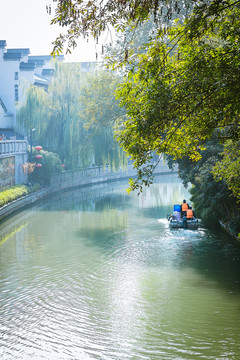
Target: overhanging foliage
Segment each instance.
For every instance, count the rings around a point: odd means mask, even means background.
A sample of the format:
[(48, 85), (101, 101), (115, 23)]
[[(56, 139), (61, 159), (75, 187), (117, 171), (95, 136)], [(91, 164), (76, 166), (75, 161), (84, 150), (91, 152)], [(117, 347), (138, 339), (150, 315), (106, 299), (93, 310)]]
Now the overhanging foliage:
[[(240, 101), (239, 103), (240, 83), (239, 66), (240, 62), (239, 53), (239, 19), (240, 11), (238, 7), (228, 7), (214, 24), (210, 18), (211, 29), (208, 25), (196, 36), (192, 36), (191, 29), (192, 23), (187, 20), (184, 25), (176, 25), (169, 30), (167, 39), (163, 34), (150, 44), (147, 52), (138, 56), (138, 62), (128, 73), (125, 81), (118, 91), (118, 97), (123, 105), (127, 110), (128, 119), (123, 130), (118, 133), (118, 138), (123, 147), (134, 160), (137, 168), (146, 164), (153, 151), (170, 154), (176, 159), (186, 156), (195, 161), (201, 159), (201, 152), (205, 147), (205, 142), (213, 136), (223, 143), (228, 139), (236, 142), (240, 137), (239, 119)], [(147, 168), (145, 175), (151, 172), (151, 168)]]

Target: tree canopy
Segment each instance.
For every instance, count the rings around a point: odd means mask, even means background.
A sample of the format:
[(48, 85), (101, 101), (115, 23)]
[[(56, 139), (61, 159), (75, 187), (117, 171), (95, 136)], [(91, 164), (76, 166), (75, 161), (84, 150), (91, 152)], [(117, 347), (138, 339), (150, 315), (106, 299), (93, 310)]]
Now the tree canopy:
[(133, 28), (137, 27), (152, 16), (156, 25), (158, 30), (161, 31), (163, 27), (168, 27), (173, 19), (188, 15), (190, 9), (195, 9), (192, 19), (192, 34), (196, 34), (201, 32), (201, 27), (206, 27), (209, 22), (213, 22), (227, 9), (239, 3), (239, 1), (225, 0), (201, 0), (196, 2), (195, 0), (93, 0), (89, 1), (79, 0), (52, 0), (55, 12), (51, 23), (60, 25), (63, 29), (63, 31), (54, 42), (54, 46), (53, 53), (63, 52), (64, 44), (67, 44), (67, 53), (77, 45), (76, 40), (80, 35), (86, 38), (92, 36), (98, 41), (99, 36), (106, 31), (110, 31), (113, 28), (118, 31), (124, 31), (129, 25)]
[[(118, 135), (118, 139), (126, 151), (135, 161), (137, 169), (148, 163), (154, 150), (159, 154), (166, 153), (177, 159), (186, 156), (196, 161), (202, 157), (202, 152), (205, 148), (206, 141), (212, 138), (221, 143), (230, 142), (227, 150), (236, 148), (240, 137), (239, 102), (240, 84), (239, 66), (240, 62), (239, 51), (239, 15), (240, 8), (235, 3), (225, 9), (222, 13), (217, 15), (214, 22), (209, 18), (209, 22), (206, 26), (199, 20), (198, 31), (193, 27), (195, 20), (186, 20), (184, 24), (172, 26), (168, 31), (168, 37), (162, 34), (155, 40), (149, 43), (147, 52), (138, 56), (138, 63), (134, 58), (134, 67), (128, 72), (125, 82), (118, 88), (118, 97), (127, 111), (128, 118)], [(240, 198), (239, 187), (233, 180), (233, 175), (227, 178), (222, 165), (215, 168), (216, 178), (226, 179), (235, 196)], [(151, 174), (152, 169), (151, 165), (139, 173), (140, 177)], [(239, 164), (235, 160), (235, 177), (240, 171)], [(231, 157), (224, 155), (224, 161), (225, 169)], [(138, 187), (137, 182), (132, 182), (132, 188)]]
[(129, 25), (133, 23), (141, 24), (145, 20), (152, 14), (156, 22), (162, 17), (170, 19), (174, 11), (179, 12), (179, 4), (184, 4), (189, 7), (189, 0), (171, 0), (167, 1), (151, 0), (94, 0), (90, 1), (76, 0), (53, 0), (53, 3), (57, 2), (55, 10), (55, 15), (52, 20), (52, 24), (58, 24), (67, 30), (62, 32), (54, 43), (54, 48), (53, 52), (62, 52), (64, 44), (67, 42), (67, 52), (76, 46), (76, 39), (80, 36), (86, 38), (93, 36), (97, 42), (100, 35), (107, 30), (111, 31), (112, 26), (118, 31), (123, 31)]
[[(121, 100), (122, 105), (126, 107), (129, 118), (125, 125), (125, 129), (119, 136), (120, 140), (129, 152), (134, 153), (134, 141), (141, 145), (145, 156), (153, 149), (160, 153), (167, 152), (177, 158), (188, 154), (191, 159), (199, 159), (200, 153), (204, 148), (204, 141), (212, 136), (214, 131), (217, 137), (223, 140), (227, 137), (238, 136), (239, 128), (238, 124), (239, 102), (238, 96), (239, 92), (239, 52), (238, 47), (239, 23), (236, 19), (235, 32), (231, 29), (231, 34), (226, 34), (231, 19), (226, 15), (218, 27), (218, 33), (208, 31), (203, 33), (201, 37), (190, 41), (188, 33), (181, 36), (184, 26), (175, 27), (169, 32), (170, 40), (168, 44), (160, 38), (152, 43), (147, 53), (138, 56), (138, 63), (134, 70), (129, 72), (125, 81), (118, 91), (118, 96)], [(177, 37), (178, 41), (176, 52), (170, 48)]]

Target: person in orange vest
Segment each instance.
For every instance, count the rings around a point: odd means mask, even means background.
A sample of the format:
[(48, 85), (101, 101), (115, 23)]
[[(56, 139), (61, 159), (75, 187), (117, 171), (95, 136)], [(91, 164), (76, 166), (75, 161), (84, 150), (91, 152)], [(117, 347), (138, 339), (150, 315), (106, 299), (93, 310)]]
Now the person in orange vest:
[(182, 217), (187, 214), (187, 211), (189, 208), (188, 202), (187, 204), (185, 199), (184, 199), (182, 204), (181, 207), (181, 215)]
[(186, 213), (187, 219), (188, 220), (192, 220), (195, 216), (195, 214), (191, 206), (190, 206), (188, 210), (187, 211), (187, 215)]

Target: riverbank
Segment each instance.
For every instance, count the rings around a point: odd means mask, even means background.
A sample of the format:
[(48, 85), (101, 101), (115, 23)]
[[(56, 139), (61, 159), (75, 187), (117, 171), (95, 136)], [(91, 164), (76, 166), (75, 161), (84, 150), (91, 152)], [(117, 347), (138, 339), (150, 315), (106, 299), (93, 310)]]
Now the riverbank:
[[(0, 208), (0, 222), (4, 221), (12, 215), (26, 207), (45, 199), (47, 197), (55, 195), (58, 193), (80, 187), (92, 186), (90, 185), (106, 182), (110, 182), (119, 180), (128, 179), (132, 177), (136, 177), (136, 171), (131, 165), (126, 169), (116, 172), (111, 172), (108, 168), (96, 167), (89, 168), (80, 170), (75, 172), (65, 172), (52, 176), (50, 185), (28, 195), (22, 197), (7, 204)], [(170, 169), (165, 165), (161, 163), (156, 167), (155, 171), (155, 175), (163, 174), (169, 174), (176, 173), (176, 171)]]

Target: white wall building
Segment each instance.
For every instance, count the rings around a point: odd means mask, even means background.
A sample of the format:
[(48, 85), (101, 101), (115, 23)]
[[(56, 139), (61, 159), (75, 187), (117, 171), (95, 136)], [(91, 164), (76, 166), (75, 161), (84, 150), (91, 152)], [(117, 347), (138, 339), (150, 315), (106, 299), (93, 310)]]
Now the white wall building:
[[(0, 40), (0, 129), (14, 129), (16, 122), (16, 108), (18, 103), (22, 101), (24, 88), (30, 84), (46, 88), (47, 90), (53, 71), (53, 66), (51, 63), (51, 56), (30, 56), (30, 52), (29, 48), (7, 49), (6, 40)], [(63, 60), (64, 56), (62, 55), (57, 57), (58, 60)]]
[[(0, 40), (0, 188), (11, 185), (27, 182), (28, 178), (22, 166), (28, 161), (28, 144), (27, 140), (20, 136), (14, 131), (16, 123), (16, 113), (17, 107), (22, 100), (24, 92), (30, 84), (45, 88), (47, 90), (49, 84), (53, 73), (53, 67), (50, 56), (30, 56), (30, 51), (28, 48), (6, 49), (6, 40)], [(64, 56), (57, 56), (58, 60), (63, 60)]]

